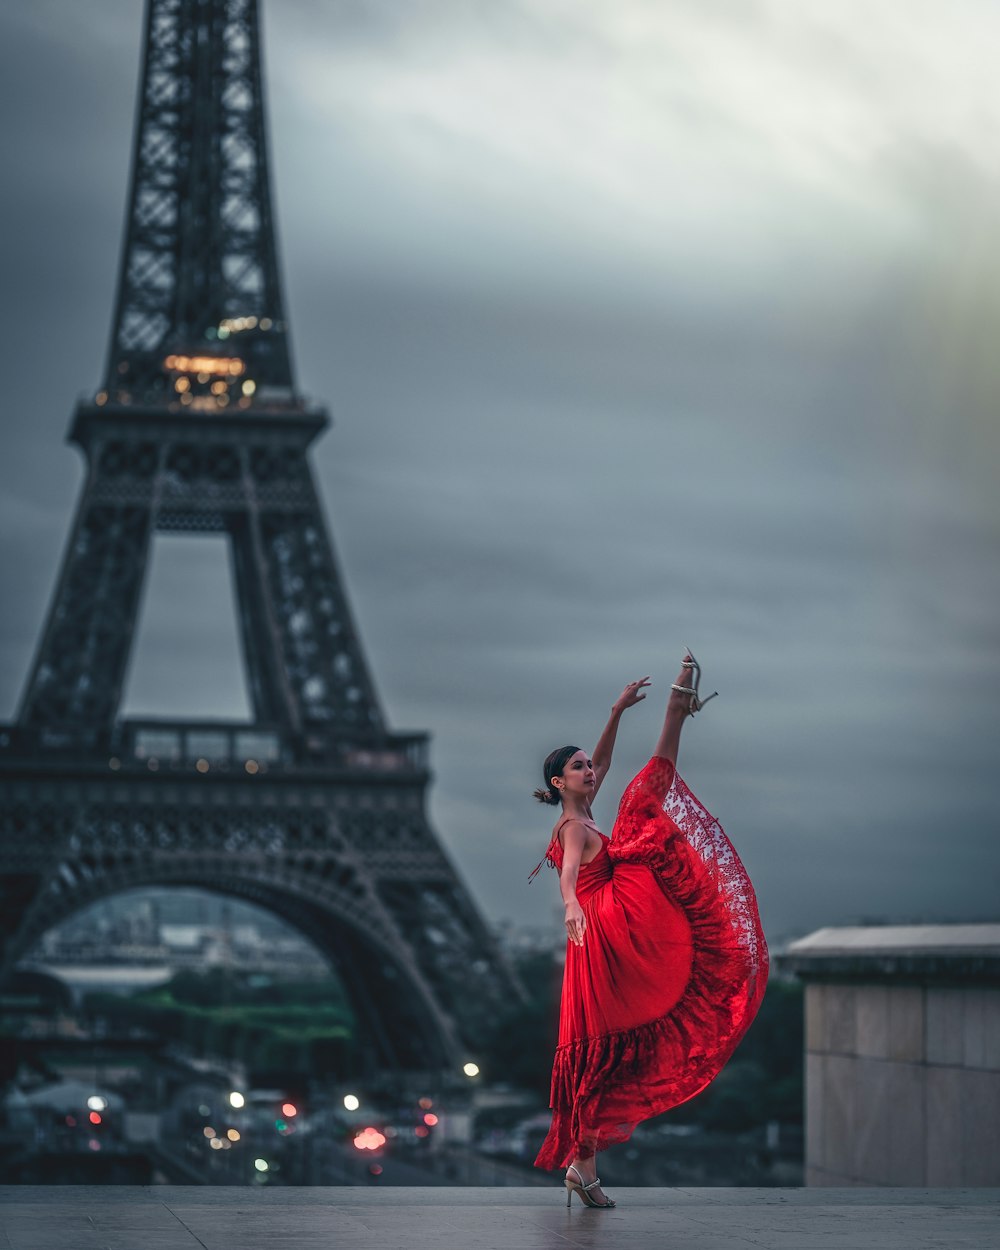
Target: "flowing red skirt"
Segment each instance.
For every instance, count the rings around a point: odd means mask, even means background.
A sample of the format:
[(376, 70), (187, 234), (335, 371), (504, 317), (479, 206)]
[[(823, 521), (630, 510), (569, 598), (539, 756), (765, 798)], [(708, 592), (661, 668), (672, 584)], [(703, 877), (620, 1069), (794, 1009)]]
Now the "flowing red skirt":
[[(554, 1169), (628, 1139), (637, 1124), (684, 1102), (706, 1087), (727, 1062), (757, 1013), (767, 982), (768, 954), (753, 888), (740, 860), (721, 827), (690, 792), (668, 760), (655, 756), (625, 790), (610, 840), (602, 833), (602, 851), (580, 870), (576, 894), (588, 921), (582, 948), (568, 942), (561, 1001), (558, 1042), (551, 1079), (552, 1125), (535, 1161), (536, 1167)], [(545, 860), (561, 870), (562, 848), (554, 837)]]

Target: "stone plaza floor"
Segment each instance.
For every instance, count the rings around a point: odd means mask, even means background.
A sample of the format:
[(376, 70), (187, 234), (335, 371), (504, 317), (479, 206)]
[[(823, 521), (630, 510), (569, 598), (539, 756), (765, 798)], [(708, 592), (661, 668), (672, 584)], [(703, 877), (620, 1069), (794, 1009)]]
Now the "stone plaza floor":
[(553, 1188), (241, 1188), (169, 1186), (0, 1186), (0, 1250), (274, 1250), (281, 1247), (381, 1250), (607, 1250), (744, 1250), (748, 1247), (801, 1250), (996, 1250), (1000, 1245), (1000, 1189), (728, 1189), (618, 1188), (615, 1210), (586, 1210), (577, 1201), (567, 1210), (561, 1189)]

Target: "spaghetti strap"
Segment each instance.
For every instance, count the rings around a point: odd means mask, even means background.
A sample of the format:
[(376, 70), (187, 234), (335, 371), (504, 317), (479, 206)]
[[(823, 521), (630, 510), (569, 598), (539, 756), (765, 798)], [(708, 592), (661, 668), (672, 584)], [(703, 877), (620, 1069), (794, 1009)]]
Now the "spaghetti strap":
[(558, 841), (558, 833), (564, 823), (572, 817), (563, 816), (557, 823), (543, 857), (529, 875), (528, 880), (530, 885), (544, 864), (548, 863), (549, 867), (558, 870), (559, 866), (553, 854), (553, 846), (561, 846)]
[(575, 817), (564, 815), (557, 823), (554, 829), (552, 837), (552, 841), (559, 842), (559, 833), (563, 825)]

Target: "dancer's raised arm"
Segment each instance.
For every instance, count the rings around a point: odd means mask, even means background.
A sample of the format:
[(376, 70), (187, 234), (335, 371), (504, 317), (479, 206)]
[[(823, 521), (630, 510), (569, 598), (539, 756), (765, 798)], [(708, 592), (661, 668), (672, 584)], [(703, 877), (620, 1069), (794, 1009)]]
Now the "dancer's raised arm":
[(620, 719), (623, 711), (647, 697), (640, 690), (651, 684), (648, 676), (642, 679), (628, 683), (622, 693), (613, 705), (609, 719), (593, 751), (592, 761), (596, 779), (593, 795), (596, 795), (610, 767)]

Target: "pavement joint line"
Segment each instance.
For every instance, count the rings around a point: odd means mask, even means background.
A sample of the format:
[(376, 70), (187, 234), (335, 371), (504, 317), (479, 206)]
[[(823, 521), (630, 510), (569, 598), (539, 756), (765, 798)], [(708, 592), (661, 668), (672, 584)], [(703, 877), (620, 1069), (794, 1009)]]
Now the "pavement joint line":
[(205, 1250), (210, 1250), (206, 1243), (177, 1215), (168, 1202), (164, 1201), (159, 1204), (166, 1209), (199, 1245)]

